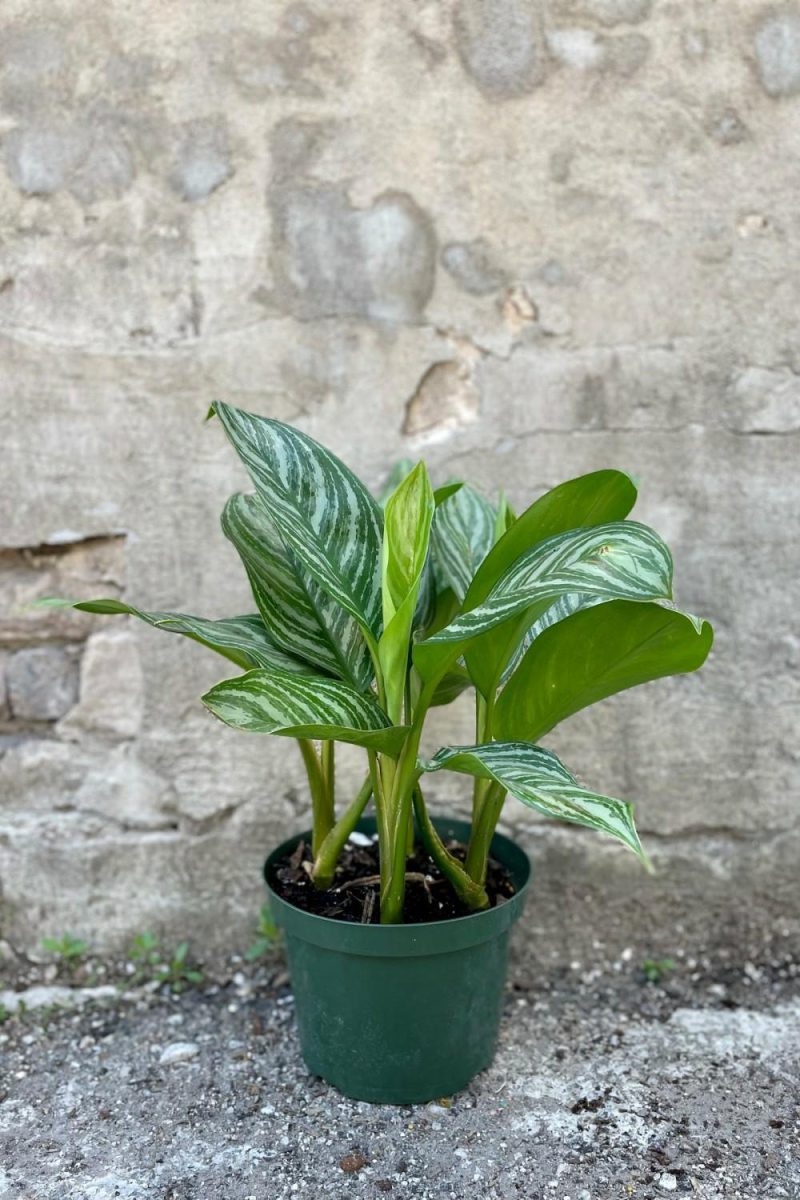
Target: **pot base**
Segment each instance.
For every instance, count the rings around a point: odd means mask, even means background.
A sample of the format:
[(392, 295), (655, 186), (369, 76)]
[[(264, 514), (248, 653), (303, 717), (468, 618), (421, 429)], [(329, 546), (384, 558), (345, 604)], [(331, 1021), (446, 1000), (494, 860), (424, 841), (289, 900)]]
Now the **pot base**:
[[(464, 1088), (493, 1058), (502, 1006), (509, 929), (522, 913), (530, 868), (526, 854), (510, 840), (497, 834), (490, 852), (510, 870), (517, 890), (512, 898), (496, 908), (447, 921), (403, 926), (356, 925), (306, 913), (284, 902), (270, 886), (273, 864), (300, 840), (299, 836), (275, 850), (265, 868), (273, 917), (284, 930), (302, 1051), (308, 1069), (354, 1099), (387, 1104), (417, 1104), (445, 1097)], [(434, 822), (441, 836), (465, 839), (470, 828), (465, 821), (442, 820)], [(374, 833), (375, 820), (365, 819), (358, 824), (361, 832)]]

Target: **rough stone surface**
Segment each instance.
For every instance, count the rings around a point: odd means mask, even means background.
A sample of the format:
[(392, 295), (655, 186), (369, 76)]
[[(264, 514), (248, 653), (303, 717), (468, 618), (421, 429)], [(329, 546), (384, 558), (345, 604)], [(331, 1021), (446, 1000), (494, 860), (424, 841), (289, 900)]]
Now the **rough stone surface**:
[(59, 732), (68, 737), (71, 731), (92, 730), (124, 738), (132, 738), (140, 731), (144, 708), (144, 684), (138, 646), (130, 630), (120, 627), (103, 629), (89, 636), (81, 661), (79, 701), (61, 724)]
[[(0, 413), (3, 433), (0, 538), (0, 650), (7, 671), (36, 648), (74, 660), (82, 691), (68, 714), (28, 719), (0, 701), (0, 937), (25, 952), (64, 929), (111, 949), (147, 927), (200, 942), (209, 957), (246, 943), (262, 896), (258, 869), (269, 846), (309, 819), (301, 764), (290, 745), (224, 730), (202, 710), (197, 697), (230, 668), (198, 646), (127, 620), (31, 606), (40, 596), (108, 596), (211, 616), (249, 611), (253, 600), (217, 522), (223, 502), (246, 478), (205, 411), (215, 396), (299, 425), (339, 453), (377, 489), (395, 460), (424, 453), (437, 482), (464, 472), (491, 496), (502, 485), (515, 509), (558, 480), (610, 464), (631, 470), (642, 484), (638, 515), (665, 533), (675, 553), (677, 603), (715, 622), (716, 650), (700, 676), (651, 684), (568, 721), (547, 740), (585, 782), (632, 800), (659, 873), (651, 880), (601, 839), (557, 828), (509, 805), (505, 822), (536, 854), (537, 934), (568, 956), (590, 952), (593, 939), (683, 927), (693, 943), (710, 937), (734, 954), (744, 940), (795, 936), (800, 920), (798, 796), (798, 438), (798, 159), (800, 10), (794, 0), (686, 5), (629, 0), (464, 0), (387, 5), (325, 0), (246, 0), (234, 5), (5, 0), (0, 17)], [(468, 704), (437, 715), (428, 747), (472, 737)], [(433, 807), (464, 808), (464, 780), (440, 775), (429, 788)], [(359, 754), (344, 752), (338, 769), (343, 798), (361, 774)]]
[(346, 1099), (302, 1067), (285, 973), (272, 969), (179, 997), (144, 997), (141, 992), (76, 1011), (9, 1019), (0, 1035), (4, 1071), (0, 1123), (0, 1183), (7, 1192), (49, 1200), (162, 1200), (166, 1197), (214, 1196), (215, 1200), (289, 1199), (298, 1195), (377, 1197), (385, 1194), (415, 1200), (509, 1200), (521, 1196), (584, 1200), (691, 1195), (699, 1200), (793, 1200), (800, 1189), (796, 1083), (800, 1060), (800, 1003), (794, 967), (746, 963), (746, 970), (677, 962), (658, 987), (647, 983), (629, 951), (615, 963), (576, 962), (541, 973), (519, 959), (512, 973), (495, 1063), (456, 1096), (414, 1108), (371, 1105)]
[(773, 97), (790, 96), (800, 93), (800, 11), (793, 7), (767, 17), (759, 26), (754, 38), (754, 45), (759, 76), (765, 91)]
[(7, 681), (9, 704), (13, 715), (20, 720), (41, 721), (53, 721), (64, 715), (76, 702), (78, 695), (77, 667), (73, 655), (66, 650), (53, 646), (19, 650), (8, 658)]

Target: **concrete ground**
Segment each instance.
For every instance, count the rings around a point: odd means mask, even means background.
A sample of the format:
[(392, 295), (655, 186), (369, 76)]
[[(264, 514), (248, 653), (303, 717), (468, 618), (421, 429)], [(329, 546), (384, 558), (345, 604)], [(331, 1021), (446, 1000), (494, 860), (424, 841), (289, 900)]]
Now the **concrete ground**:
[(410, 1200), (610, 1200), (659, 1198), (674, 1193), (708, 1200), (800, 1198), (800, 968), (787, 959), (737, 965), (683, 958), (656, 983), (647, 983), (632, 952), (602, 964), (537, 970), (518, 948), (512, 967), (500, 1045), (494, 1066), (458, 1096), (418, 1108), (372, 1106), (346, 1100), (302, 1066), (293, 1021), (293, 1000), (282, 964), (276, 960), (175, 996), (147, 987), (97, 995), (76, 1009), (32, 1008), (8, 1017), (0, 1030), (0, 1196), (23, 1200), (265, 1200), (393, 1196)]

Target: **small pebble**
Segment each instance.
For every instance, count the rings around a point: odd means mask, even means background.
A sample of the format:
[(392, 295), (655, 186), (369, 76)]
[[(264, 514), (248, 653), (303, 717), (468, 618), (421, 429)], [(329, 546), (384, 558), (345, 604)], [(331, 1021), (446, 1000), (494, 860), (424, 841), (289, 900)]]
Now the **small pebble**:
[(658, 1183), (660, 1188), (665, 1191), (676, 1191), (678, 1185), (676, 1177), (668, 1172), (661, 1173)]
[(165, 1047), (160, 1056), (159, 1061), (159, 1065), (165, 1066), (172, 1065), (190, 1060), (199, 1055), (199, 1047), (196, 1043), (188, 1042), (175, 1042)]
[(339, 1165), (342, 1171), (349, 1174), (356, 1174), (368, 1164), (367, 1158), (362, 1154), (358, 1152), (354, 1152), (345, 1156), (340, 1160)]

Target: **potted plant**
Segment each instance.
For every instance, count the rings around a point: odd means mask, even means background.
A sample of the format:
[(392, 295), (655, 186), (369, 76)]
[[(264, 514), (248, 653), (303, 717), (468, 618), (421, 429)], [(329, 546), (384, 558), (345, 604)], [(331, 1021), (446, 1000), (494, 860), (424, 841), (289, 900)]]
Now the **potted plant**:
[[(517, 517), (503, 497), (495, 507), (462, 482), (433, 489), (423, 462), (402, 467), (380, 503), (340, 460), (304, 433), (282, 423), (217, 402), (211, 407), (253, 480), (255, 493), (230, 497), (221, 524), (243, 561), (258, 612), (214, 621), (174, 612), (144, 612), (118, 600), (87, 600), (75, 606), (94, 613), (126, 613), (214, 649), (241, 669), (202, 697), (210, 712), (235, 729), (296, 738), (307, 771), (313, 826), (272, 851), (264, 868), (272, 911), (285, 936), (306, 1065), (352, 1097), (409, 1104), (456, 1092), (491, 1061), (498, 1027), (509, 929), (523, 909), (530, 868), (523, 850), (495, 832), (507, 795), (550, 817), (599, 830), (622, 842), (647, 865), (629, 803), (584, 789), (540, 739), (561, 720), (594, 702), (647, 680), (699, 668), (712, 646), (711, 626), (670, 607), (673, 560), (654, 530), (627, 519), (637, 495), (631, 478), (617, 469), (591, 472), (548, 491)], [(421, 757), (420, 741), (429, 712), (471, 689), (475, 698), (475, 741)], [(432, 818), (423, 793), (429, 774), (452, 771), (472, 779), (472, 822)], [(335, 742), (353, 743), (365, 751), (363, 784), (340, 805), (336, 798)]]

